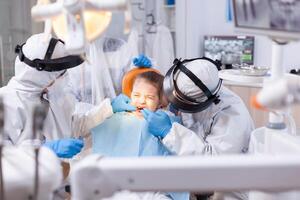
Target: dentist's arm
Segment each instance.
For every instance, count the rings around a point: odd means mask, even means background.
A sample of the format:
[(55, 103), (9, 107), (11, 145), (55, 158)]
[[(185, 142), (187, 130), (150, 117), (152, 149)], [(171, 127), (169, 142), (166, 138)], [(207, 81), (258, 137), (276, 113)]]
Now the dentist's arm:
[(197, 135), (192, 131), (185, 127), (180, 124), (180, 119), (176, 116), (171, 117), (163, 111), (159, 110), (155, 112), (152, 112), (146, 109), (142, 111), (143, 115), (146, 120), (148, 124), (148, 129), (151, 134), (161, 139), (163, 144), (172, 152), (178, 155), (186, 155), (203, 154), (203, 149), (205, 149), (205, 142)]
[(73, 115), (72, 120), (72, 126), (73, 136), (77, 137), (81, 136), (85, 136), (91, 131), (89, 130), (93, 128), (100, 124), (106, 119), (111, 116), (112, 116), (113, 113), (127, 111), (132, 111), (136, 110), (136, 107), (135, 107), (130, 104), (131, 100), (126, 95), (122, 94), (121, 94), (111, 101), (108, 99), (103, 100), (99, 105), (95, 106), (91, 109), (85, 113), (78, 113)]
[[(144, 114), (146, 121), (147, 119), (149, 132), (153, 135), (162, 138), (162, 142), (172, 153), (179, 155), (201, 155), (205, 154), (212, 155), (224, 154), (241, 153), (246, 152), (248, 147), (250, 134), (253, 129), (253, 124), (252, 120), (248, 115), (247, 110), (235, 112), (235, 115), (228, 116), (228, 113), (223, 112), (214, 117), (211, 126), (211, 131), (209, 135), (206, 135), (202, 125), (196, 122), (196, 132), (193, 131), (176, 122), (171, 123), (166, 113), (156, 112), (149, 112)], [(239, 119), (244, 123), (236, 123)]]

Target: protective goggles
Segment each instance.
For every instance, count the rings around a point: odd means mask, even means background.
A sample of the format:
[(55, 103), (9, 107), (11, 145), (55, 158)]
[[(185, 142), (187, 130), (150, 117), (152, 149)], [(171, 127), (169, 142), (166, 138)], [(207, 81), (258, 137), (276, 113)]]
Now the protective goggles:
[(79, 56), (77, 55), (71, 55), (59, 58), (53, 59), (51, 59), (53, 53), (57, 42), (60, 42), (64, 44), (63, 40), (52, 38), (51, 39), (44, 58), (45, 59), (37, 59), (31, 60), (25, 56), (25, 55), (22, 50), (23, 47), (25, 43), (21, 45), (17, 45), (15, 49), (15, 53), (18, 54), (20, 61), (23, 62), (29, 66), (34, 68), (39, 71), (45, 71), (50, 72), (59, 71), (75, 67), (79, 65), (85, 61)]
[[(199, 59), (206, 60), (212, 63), (216, 66), (220, 71), (222, 63), (217, 60), (215, 61), (205, 57), (201, 57), (203, 58), (187, 59), (182, 61), (178, 59), (174, 59), (173, 65), (168, 71), (165, 76), (163, 84), (164, 93), (173, 107), (177, 109), (182, 112), (189, 113), (193, 113), (200, 112), (208, 108), (212, 103), (218, 104), (220, 101), (218, 94), (222, 84), (222, 80), (220, 79), (217, 86), (215, 91), (212, 93), (202, 81), (194, 74), (190, 70), (186, 68), (184, 64)], [(200, 102), (194, 99), (183, 94), (179, 89), (175, 79), (175, 75), (180, 71), (184, 73), (197, 85), (207, 98), (205, 101)]]

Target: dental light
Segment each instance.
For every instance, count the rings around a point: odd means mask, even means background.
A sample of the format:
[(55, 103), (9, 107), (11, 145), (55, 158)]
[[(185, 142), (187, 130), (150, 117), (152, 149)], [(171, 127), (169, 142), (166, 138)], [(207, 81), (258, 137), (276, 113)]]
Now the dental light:
[(37, 21), (47, 21), (51, 20), (52, 27), (55, 33), (59, 38), (64, 40), (66, 44), (66, 48), (70, 53), (74, 54), (78, 54), (84, 52), (85, 44), (92, 41), (101, 35), (105, 31), (109, 24), (111, 20), (112, 15), (111, 11), (125, 10), (127, 7), (127, 0), (58, 0), (52, 4), (47, 0), (41, 0), (37, 2), (37, 5), (33, 6), (31, 12), (33, 18)]

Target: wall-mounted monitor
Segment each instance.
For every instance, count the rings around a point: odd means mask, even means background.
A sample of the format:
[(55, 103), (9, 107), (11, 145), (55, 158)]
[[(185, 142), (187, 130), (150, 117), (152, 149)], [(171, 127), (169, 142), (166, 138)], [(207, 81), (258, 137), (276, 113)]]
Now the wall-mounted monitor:
[(262, 34), (267, 35), (274, 38), (283, 39), (300, 39), (300, 0), (233, 0), (235, 26), (238, 31), (256, 34)]
[(204, 56), (215, 60), (217, 59), (221, 61), (225, 65), (230, 68), (230, 65), (235, 64), (240, 64), (244, 63), (252, 65), (254, 61), (254, 37), (250, 36), (204, 36)]

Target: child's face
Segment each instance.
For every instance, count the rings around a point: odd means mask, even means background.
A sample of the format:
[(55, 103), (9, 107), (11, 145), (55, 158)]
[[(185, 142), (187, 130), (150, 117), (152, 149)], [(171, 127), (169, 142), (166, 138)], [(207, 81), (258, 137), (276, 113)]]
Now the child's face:
[(141, 78), (138, 78), (134, 83), (131, 95), (131, 104), (135, 106), (136, 106), (138, 111), (142, 109), (146, 108), (152, 111), (156, 111), (159, 107), (160, 104), (159, 93), (156, 87), (154, 86), (146, 80)]

